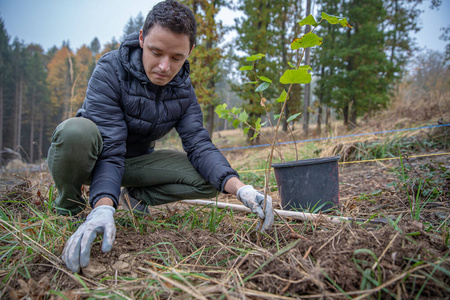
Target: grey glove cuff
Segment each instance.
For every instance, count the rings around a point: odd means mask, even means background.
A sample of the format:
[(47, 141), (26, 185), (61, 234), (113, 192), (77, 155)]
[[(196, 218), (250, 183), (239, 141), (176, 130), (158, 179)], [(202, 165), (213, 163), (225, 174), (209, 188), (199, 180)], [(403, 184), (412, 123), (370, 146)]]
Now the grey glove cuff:
[(114, 216), (116, 209), (114, 207), (107, 205), (100, 205), (92, 210), (87, 217), (86, 220), (89, 220), (99, 212), (97, 211), (107, 211), (109, 210)]
[(250, 188), (251, 189), (253, 189), (253, 186), (251, 185), (245, 185), (238, 189), (237, 194), (236, 192), (236, 196), (242, 203), (241, 194), (246, 190)]

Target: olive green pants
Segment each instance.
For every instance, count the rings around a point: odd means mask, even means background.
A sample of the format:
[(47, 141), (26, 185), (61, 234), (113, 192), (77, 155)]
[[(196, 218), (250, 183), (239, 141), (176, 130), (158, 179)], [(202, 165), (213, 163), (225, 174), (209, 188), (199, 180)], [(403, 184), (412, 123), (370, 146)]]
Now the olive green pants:
[[(81, 193), (81, 185), (89, 185), (91, 181), (91, 174), (103, 147), (102, 137), (96, 125), (90, 120), (83, 118), (71, 118), (58, 125), (52, 136), (51, 144), (48, 154), (48, 166), (58, 192), (56, 203), (58, 213), (75, 215), (83, 210), (87, 204)], [(185, 199), (206, 198), (216, 197), (218, 191), (205, 180), (194, 168), (184, 152), (171, 150), (158, 150), (153, 153), (126, 159), (124, 173), (121, 185), (131, 189), (135, 198), (151, 206), (164, 204)]]

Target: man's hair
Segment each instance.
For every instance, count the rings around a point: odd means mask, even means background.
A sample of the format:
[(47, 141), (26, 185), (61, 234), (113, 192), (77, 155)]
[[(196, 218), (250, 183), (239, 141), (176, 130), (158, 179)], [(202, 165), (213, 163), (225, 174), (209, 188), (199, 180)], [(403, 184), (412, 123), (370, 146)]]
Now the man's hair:
[(183, 34), (189, 36), (190, 46), (191, 49), (195, 43), (196, 37), (197, 26), (194, 15), (190, 8), (180, 2), (173, 0), (166, 0), (156, 4), (148, 14), (145, 21), (142, 29), (144, 38), (146, 37), (151, 28), (157, 24), (172, 31), (177, 34)]

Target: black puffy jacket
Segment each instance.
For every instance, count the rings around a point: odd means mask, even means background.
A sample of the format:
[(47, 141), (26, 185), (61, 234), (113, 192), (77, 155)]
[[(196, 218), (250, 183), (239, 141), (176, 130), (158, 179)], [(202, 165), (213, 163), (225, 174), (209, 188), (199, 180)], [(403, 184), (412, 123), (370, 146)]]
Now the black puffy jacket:
[(220, 152), (212, 143), (209, 135), (203, 126), (203, 120), (202, 113), (189, 77), (190, 70), (188, 60), (176, 76), (165, 86), (157, 86), (152, 84), (145, 73), (142, 61), (142, 50), (139, 45), (139, 34), (132, 34), (127, 37), (118, 50), (112, 51), (104, 55), (98, 62), (89, 82), (84, 103), (77, 113), (77, 117), (84, 117), (93, 121), (98, 127), (103, 138), (103, 150), (92, 173), (92, 181), (90, 191), (90, 203), (92, 207), (102, 197), (111, 197), (117, 207), (124, 166), (125, 158), (146, 154), (152, 152), (156, 140), (166, 135), (171, 129), (175, 128), (180, 136), (185, 150), (190, 161), (197, 171), (218, 190), (223, 192), (224, 185), (229, 178), (238, 176)]

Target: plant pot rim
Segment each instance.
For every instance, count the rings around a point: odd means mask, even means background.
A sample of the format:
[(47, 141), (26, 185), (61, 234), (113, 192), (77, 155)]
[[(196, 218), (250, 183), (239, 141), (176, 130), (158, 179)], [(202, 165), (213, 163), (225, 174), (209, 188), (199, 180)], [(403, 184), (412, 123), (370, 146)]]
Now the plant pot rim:
[(317, 164), (332, 162), (338, 161), (340, 158), (340, 156), (335, 156), (333, 157), (328, 157), (316, 158), (293, 161), (281, 163), (273, 163), (272, 166), (274, 168), (285, 168), (299, 166)]

